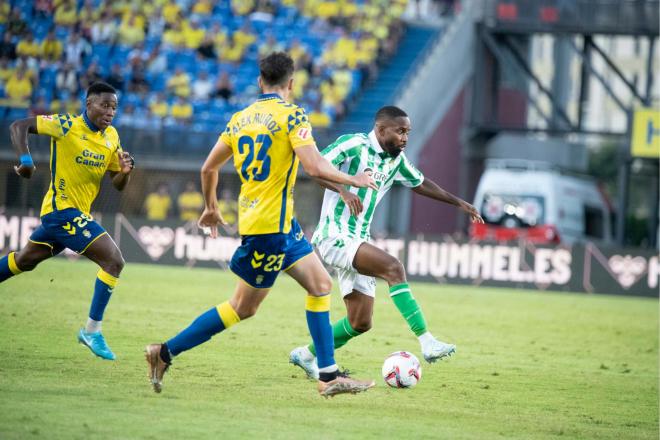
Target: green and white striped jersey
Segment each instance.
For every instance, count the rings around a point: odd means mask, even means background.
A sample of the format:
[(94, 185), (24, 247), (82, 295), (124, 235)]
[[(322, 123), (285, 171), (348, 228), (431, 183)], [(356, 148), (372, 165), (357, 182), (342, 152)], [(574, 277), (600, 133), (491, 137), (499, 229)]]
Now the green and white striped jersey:
[(330, 237), (341, 237), (349, 239), (357, 238), (366, 240), (370, 239), (370, 225), (377, 205), (393, 184), (397, 183), (409, 187), (416, 187), (422, 184), (424, 177), (420, 171), (410, 163), (402, 152), (396, 159), (386, 153), (378, 143), (375, 133), (371, 131), (368, 135), (363, 133), (343, 135), (320, 153), (342, 172), (353, 175), (370, 170), (375, 181), (379, 188), (377, 191), (370, 188), (361, 188), (349, 187), (350, 191), (358, 195), (363, 205), (363, 211), (357, 216), (352, 216), (349, 210), (337, 192), (329, 190), (325, 191), (320, 220), (312, 239), (313, 244), (318, 244), (324, 239)]

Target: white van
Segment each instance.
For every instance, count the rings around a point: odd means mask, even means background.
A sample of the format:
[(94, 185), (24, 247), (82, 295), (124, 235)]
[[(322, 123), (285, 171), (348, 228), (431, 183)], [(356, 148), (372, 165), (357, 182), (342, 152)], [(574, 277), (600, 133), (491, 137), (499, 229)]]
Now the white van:
[(607, 243), (612, 241), (611, 216), (612, 209), (610, 204), (594, 180), (587, 177), (563, 174), (548, 163), (525, 160), (500, 159), (486, 161), (486, 168), (479, 182), (475, 197), (474, 204), (486, 222), (486, 226), (479, 226), (471, 228), (471, 237), (476, 238), (501, 240), (531, 237), (537, 242), (560, 242), (569, 244), (579, 241), (595, 241)]

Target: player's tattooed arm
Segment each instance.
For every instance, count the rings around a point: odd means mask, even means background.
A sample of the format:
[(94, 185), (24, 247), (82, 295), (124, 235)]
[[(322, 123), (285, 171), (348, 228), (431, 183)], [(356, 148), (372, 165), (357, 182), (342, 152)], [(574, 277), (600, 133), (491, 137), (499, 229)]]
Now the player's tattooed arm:
[(368, 187), (374, 189), (379, 189), (370, 174), (364, 173), (359, 173), (353, 176), (342, 172), (338, 170), (320, 154), (316, 146), (312, 144), (298, 147), (294, 150), (301, 163), (303, 168), (308, 175), (313, 178), (321, 178), (335, 183), (360, 187)]
[(420, 186), (413, 188), (413, 191), (421, 195), (443, 202), (454, 205), (466, 212), (470, 217), (472, 222), (479, 223), (484, 223), (482, 218), (474, 206), (438, 186), (435, 182), (434, 182), (426, 177)]
[(37, 129), (36, 117), (34, 117), (14, 121), (10, 126), (10, 135), (12, 145), (20, 161), (20, 164), (14, 167), (15, 170), (18, 175), (25, 178), (30, 178), (36, 169), (31, 157), (28, 146), (28, 133), (34, 134), (38, 134)]
[(114, 187), (121, 192), (125, 188), (128, 183), (130, 179), (130, 174), (134, 168), (135, 162), (134, 158), (127, 151), (122, 151), (117, 153), (119, 157), (120, 172), (110, 172), (111, 179)]

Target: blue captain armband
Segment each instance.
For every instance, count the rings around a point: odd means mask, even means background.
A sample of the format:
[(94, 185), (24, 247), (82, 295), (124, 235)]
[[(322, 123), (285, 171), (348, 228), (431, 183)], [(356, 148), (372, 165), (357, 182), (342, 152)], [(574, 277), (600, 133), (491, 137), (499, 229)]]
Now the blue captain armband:
[(30, 154), (28, 153), (24, 154), (23, 153), (20, 157), (20, 161), (21, 165), (32, 167), (34, 164), (33, 160)]

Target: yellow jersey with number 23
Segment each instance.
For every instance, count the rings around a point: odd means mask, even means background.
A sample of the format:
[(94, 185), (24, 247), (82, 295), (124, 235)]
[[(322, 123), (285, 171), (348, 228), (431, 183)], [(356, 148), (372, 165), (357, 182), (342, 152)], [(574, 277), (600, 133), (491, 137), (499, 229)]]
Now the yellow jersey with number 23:
[(238, 201), (238, 214), (239, 234), (244, 235), (254, 235), (290, 232), (294, 210), (293, 205), (293, 190), (297, 175), (298, 159), (294, 152), (295, 148), (306, 145), (315, 145), (310, 124), (303, 109), (285, 101), (277, 94), (262, 94), (256, 102), (233, 115), (219, 139), (232, 148), (234, 165), (242, 183)]

